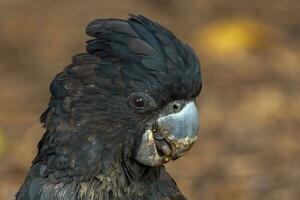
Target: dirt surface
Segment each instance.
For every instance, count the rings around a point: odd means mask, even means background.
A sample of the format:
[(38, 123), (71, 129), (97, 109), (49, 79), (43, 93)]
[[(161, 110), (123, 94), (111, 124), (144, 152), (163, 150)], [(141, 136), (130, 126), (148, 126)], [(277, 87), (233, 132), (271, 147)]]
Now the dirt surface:
[(94, 18), (126, 18), (128, 13), (142, 14), (155, 20), (167, 27), (179, 37), (195, 48), (200, 57), (204, 82), (203, 91), (198, 100), (201, 117), (201, 131), (200, 139), (186, 156), (168, 165), (169, 170), (188, 199), (195, 200), (296, 200), (300, 199), (300, 142), (299, 138), (300, 126), (300, 36), (300, 8), (298, 0), (256, 0), (252, 1), (198, 0), (183, 1), (179, 0), (129, 0), (115, 1), (93, 0), (89, 1), (69, 0), (56, 1), (44, 0), (0, 0), (0, 7), (0, 138), (0, 200), (12, 200), (23, 180), (36, 150), (36, 146), (44, 131), (37, 120), (46, 107), (49, 99), (48, 85), (54, 75), (70, 62), (71, 56), (84, 51), (85, 41), (89, 38), (84, 34), (85, 25)]

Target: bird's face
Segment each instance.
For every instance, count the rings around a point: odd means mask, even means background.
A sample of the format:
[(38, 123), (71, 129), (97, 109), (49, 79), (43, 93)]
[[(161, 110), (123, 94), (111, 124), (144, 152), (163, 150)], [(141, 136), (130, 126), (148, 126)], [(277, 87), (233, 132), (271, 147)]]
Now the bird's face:
[[(136, 148), (135, 159), (142, 164), (150, 166), (158, 166), (180, 157), (189, 150), (197, 139), (199, 125), (199, 121), (197, 109), (195, 102), (192, 98), (191, 100), (178, 100), (168, 103), (156, 116), (145, 123), (145, 129), (141, 136), (140, 142)], [(142, 106), (143, 98), (138, 98), (134, 103), (138, 106)]]
[[(149, 166), (157, 166), (162, 165), (170, 161), (178, 158), (185, 154), (190, 149), (197, 139), (199, 124), (199, 117), (194, 97), (184, 97), (178, 100), (173, 100), (169, 98), (162, 104), (156, 97), (160, 95), (152, 95), (156, 92), (152, 92), (147, 90), (144, 92), (133, 92), (128, 98), (128, 105), (132, 112), (137, 115), (132, 115), (132, 119), (136, 121), (136, 125), (140, 128), (134, 128), (139, 132), (135, 134), (136, 140), (133, 155), (134, 159), (140, 163)], [(152, 87), (152, 91), (156, 89), (156, 87)]]

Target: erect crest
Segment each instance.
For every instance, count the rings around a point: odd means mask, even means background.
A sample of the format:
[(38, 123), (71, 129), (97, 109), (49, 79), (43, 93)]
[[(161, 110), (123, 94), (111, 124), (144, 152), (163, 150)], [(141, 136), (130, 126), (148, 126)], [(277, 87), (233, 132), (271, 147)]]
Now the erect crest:
[(98, 56), (105, 60), (124, 63), (121, 68), (121, 72), (124, 76), (124, 80), (128, 79), (136, 81), (143, 84), (147, 90), (152, 90), (149, 85), (160, 87), (160, 92), (164, 92), (175, 98), (180, 98), (190, 96), (196, 96), (200, 91), (202, 85), (198, 59), (192, 49), (178, 39), (169, 31), (160, 25), (142, 16), (136, 16), (132, 15), (128, 20), (112, 19), (99, 19), (89, 23), (86, 29), (87, 34), (95, 38), (87, 42), (87, 49), (88, 53)]

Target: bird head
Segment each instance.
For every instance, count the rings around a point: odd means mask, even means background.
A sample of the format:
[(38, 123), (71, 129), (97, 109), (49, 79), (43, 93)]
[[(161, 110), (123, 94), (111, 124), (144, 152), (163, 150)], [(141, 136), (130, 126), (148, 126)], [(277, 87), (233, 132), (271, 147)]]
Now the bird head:
[[(128, 20), (110, 19), (101, 19), (93, 21), (87, 25), (86, 33), (94, 39), (87, 41), (87, 53), (79, 54), (73, 58), (73, 62), (54, 78), (51, 84), (50, 89), (52, 96), (47, 110), (41, 117), (48, 132), (40, 143), (39, 148), (39, 158), (43, 157), (49, 150), (67, 155), (65, 161), (76, 166), (78, 160), (88, 166), (94, 165), (98, 161), (104, 165), (118, 155), (130, 158), (145, 166), (160, 166), (169, 161), (177, 159), (190, 149), (197, 138), (199, 122), (195, 98), (200, 94), (202, 83), (199, 62), (194, 52), (189, 46), (182, 42), (166, 29), (158, 24), (142, 16), (131, 16)], [(92, 169), (87, 167), (87, 171)]]

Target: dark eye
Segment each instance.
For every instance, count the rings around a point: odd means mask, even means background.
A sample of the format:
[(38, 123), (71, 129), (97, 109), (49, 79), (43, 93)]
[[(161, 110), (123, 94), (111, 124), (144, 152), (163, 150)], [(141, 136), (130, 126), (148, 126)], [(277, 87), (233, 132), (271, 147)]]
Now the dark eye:
[(157, 108), (155, 100), (148, 94), (143, 92), (135, 92), (128, 96), (128, 105), (130, 109), (135, 112), (141, 114), (153, 111), (154, 110)]
[(145, 102), (143, 98), (141, 97), (136, 97), (133, 99), (133, 103), (135, 107), (139, 108), (143, 108), (145, 104)]

